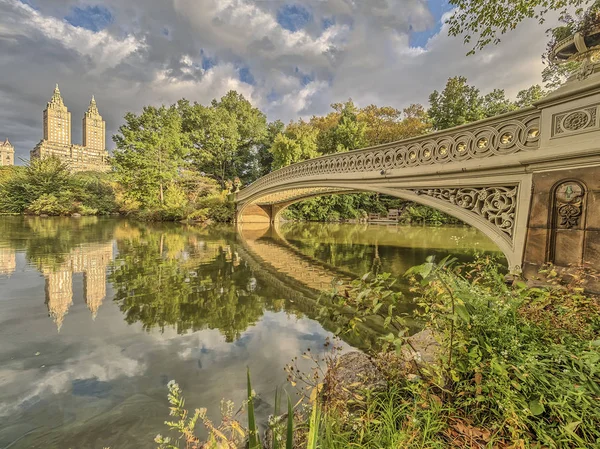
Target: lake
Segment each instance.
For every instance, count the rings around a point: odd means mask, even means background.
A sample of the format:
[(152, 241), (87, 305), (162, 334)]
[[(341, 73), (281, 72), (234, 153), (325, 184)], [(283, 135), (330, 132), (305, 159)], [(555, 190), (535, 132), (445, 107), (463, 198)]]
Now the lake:
[[(155, 448), (154, 435), (168, 433), (163, 423), (168, 417), (167, 384), (172, 378), (182, 386), (188, 408), (208, 407), (210, 416), (217, 421), (220, 399), (231, 399), (239, 406), (245, 398), (246, 366), (250, 367), (257, 396), (257, 413), (262, 423), (272, 411), (275, 387), (287, 386), (284, 366), (308, 348), (318, 354), (325, 351), (323, 344), (336, 325), (318, 317), (317, 299), (321, 292), (371, 271), (390, 272), (400, 278), (399, 289), (407, 288), (400, 275), (432, 254), (439, 258), (451, 254), (464, 261), (472, 260), (477, 253), (498, 253), (494, 244), (476, 229), (465, 227), (410, 227), (393, 225), (282, 223), (273, 228), (248, 224), (241, 227), (197, 227), (175, 224), (150, 224), (92, 217), (68, 218), (0, 217), (0, 448), (100, 448), (124, 449)], [(348, 337), (341, 345), (345, 351), (377, 343), (377, 334)], [(401, 311), (410, 314), (414, 306), (408, 297)]]

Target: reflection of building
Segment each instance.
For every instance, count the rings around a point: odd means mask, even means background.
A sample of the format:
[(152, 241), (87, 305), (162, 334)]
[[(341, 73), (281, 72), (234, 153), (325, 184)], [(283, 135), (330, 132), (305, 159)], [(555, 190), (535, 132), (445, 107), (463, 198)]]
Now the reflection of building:
[(9, 248), (0, 248), (0, 275), (11, 275), (15, 271), (16, 267), (16, 255), (14, 250)]
[(31, 152), (31, 159), (57, 156), (74, 171), (107, 171), (109, 167), (107, 160), (108, 154), (105, 148), (105, 123), (99, 113), (94, 97), (92, 99), (83, 119), (83, 145), (75, 145), (71, 143), (71, 114), (64, 103), (57, 84), (53, 95), (44, 112), (43, 121), (43, 139)]
[(14, 148), (7, 138), (5, 142), (0, 142), (0, 166), (10, 166), (14, 165)]
[(60, 330), (65, 316), (73, 302), (72, 273), (84, 273), (84, 295), (85, 301), (94, 318), (106, 294), (106, 269), (112, 258), (112, 242), (101, 244), (88, 244), (77, 248), (70, 253), (59, 267), (42, 267), (42, 272), (46, 279), (46, 302), (49, 313)]

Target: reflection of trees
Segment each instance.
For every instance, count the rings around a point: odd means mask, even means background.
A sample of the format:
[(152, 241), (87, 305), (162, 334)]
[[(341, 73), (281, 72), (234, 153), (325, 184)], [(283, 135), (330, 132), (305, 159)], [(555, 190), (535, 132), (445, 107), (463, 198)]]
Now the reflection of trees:
[(217, 241), (194, 234), (164, 232), (147, 228), (141, 231), (139, 238), (118, 241), (118, 254), (110, 278), (116, 290), (114, 299), (118, 304), (128, 323), (141, 322), (145, 329), (175, 327), (179, 333), (204, 329), (219, 329), (228, 341), (234, 341), (245, 330), (262, 316), (265, 302), (261, 296), (250, 291), (253, 287), (252, 273), (242, 265), (224, 240)]
[(422, 263), (428, 255), (433, 255), (442, 258), (451, 253), (458, 258), (471, 259), (476, 251), (500, 254), (493, 242), (476, 229), (468, 227), (422, 227), (362, 225), (355, 225), (296, 223), (287, 223), (280, 227), (280, 233), (286, 240), (304, 254), (337, 267), (352, 271), (359, 276), (380, 266), (380, 270), (401, 274), (412, 266)]
[(115, 228), (120, 221), (112, 219), (100, 219), (96, 217), (81, 217), (76, 219), (67, 217), (48, 218), (32, 217), (3, 217), (0, 221), (0, 244), (16, 250), (26, 251), (27, 260), (39, 269), (50, 269), (54, 267), (58, 268), (64, 263), (73, 249), (83, 244), (92, 243), (102, 243), (111, 241)]

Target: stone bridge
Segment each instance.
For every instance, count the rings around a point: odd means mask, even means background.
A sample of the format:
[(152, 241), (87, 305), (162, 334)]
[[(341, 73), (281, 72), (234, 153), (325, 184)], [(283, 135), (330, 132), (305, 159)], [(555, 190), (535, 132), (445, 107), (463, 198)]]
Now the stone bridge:
[(424, 204), (454, 216), (486, 234), (505, 255), (512, 271), (532, 271), (548, 261), (560, 266), (600, 263), (600, 72), (582, 81), (572, 81), (531, 107), (489, 119), (427, 135), (384, 145), (320, 157), (291, 165), (266, 175), (236, 194), (237, 223), (273, 223), (287, 206), (310, 197), (343, 193), (376, 192)]

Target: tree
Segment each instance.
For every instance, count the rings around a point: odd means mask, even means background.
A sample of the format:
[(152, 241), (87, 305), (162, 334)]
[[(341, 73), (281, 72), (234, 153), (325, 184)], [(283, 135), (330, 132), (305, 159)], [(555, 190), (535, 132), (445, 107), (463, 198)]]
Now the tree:
[(492, 117), (512, 111), (518, 108), (513, 102), (506, 98), (505, 91), (502, 89), (495, 89), (483, 97), (482, 104), (482, 108), (484, 117)]
[(522, 108), (530, 106), (535, 102), (540, 100), (546, 96), (549, 93), (543, 89), (539, 84), (536, 84), (527, 89), (522, 90), (518, 92), (517, 97), (516, 103), (515, 103), (518, 108)]
[(457, 7), (454, 13), (447, 21), (449, 28), (449, 34), (455, 36), (464, 35), (464, 40), (468, 45), (475, 37), (476, 41), (469, 55), (491, 44), (497, 44), (500, 40), (499, 36), (515, 28), (521, 22), (526, 19), (536, 19), (540, 24), (544, 23), (548, 14), (553, 11), (558, 11), (563, 15), (567, 14), (569, 10), (581, 10), (592, 2), (592, 0), (498, 0), (494, 1), (480, 0), (450, 0), (451, 4)]
[(232, 178), (236, 176), (240, 177), (244, 181), (249, 181), (248, 177), (252, 175), (252, 169), (256, 161), (256, 155), (261, 144), (267, 136), (267, 123), (265, 114), (261, 112), (258, 108), (253, 107), (251, 103), (240, 94), (235, 91), (230, 91), (218, 101), (213, 100), (211, 104), (213, 108), (225, 110), (234, 118), (237, 130), (238, 139), (236, 149), (236, 156), (232, 169)]
[(175, 106), (158, 108), (151, 106), (146, 106), (140, 116), (128, 112), (125, 117), (126, 123), (119, 128), (119, 134), (112, 137), (117, 146), (113, 153), (112, 160), (116, 178), (125, 188), (126, 195), (138, 201), (144, 206), (163, 204), (165, 187), (176, 177), (186, 155), (181, 132), (182, 123), (180, 114)]
[(435, 130), (441, 130), (471, 122), (484, 118), (483, 101), (479, 94), (479, 90), (476, 88), (467, 84), (467, 79), (462, 76), (458, 76), (449, 79), (444, 90), (440, 93), (436, 90), (429, 96), (430, 108), (428, 112)]
[(218, 101), (213, 99), (210, 106), (204, 106), (197, 103), (191, 104), (186, 100), (179, 100), (178, 105), (183, 121), (183, 131), (186, 136), (186, 140), (191, 148), (190, 160), (197, 170), (204, 172), (213, 177), (224, 187), (227, 181), (239, 177), (246, 182), (251, 181), (256, 175), (257, 170), (256, 165), (258, 151), (267, 135), (266, 117), (261, 111), (254, 107), (240, 94), (234, 91), (230, 91)]
[(270, 150), (277, 136), (285, 131), (285, 125), (281, 120), (277, 120), (267, 125), (267, 133), (257, 150), (257, 158), (251, 182), (271, 172), (273, 168), (273, 155)]
[(428, 114), (422, 104), (412, 104), (403, 110), (403, 119), (400, 123), (400, 127), (399, 138), (404, 139), (419, 136), (425, 134), (431, 130), (431, 122)]
[(301, 120), (297, 123), (290, 123), (284, 133), (276, 136), (272, 145), (270, 151), (273, 156), (273, 168), (277, 169), (294, 163), (316, 157), (320, 154), (317, 151), (317, 140), (318, 130), (306, 122)]
[(224, 189), (228, 179), (231, 179), (237, 175), (236, 164), (238, 157), (238, 146), (240, 139), (238, 128), (237, 118), (226, 109), (212, 106), (207, 107), (197, 103), (190, 105), (184, 101), (180, 101), (178, 105), (183, 118), (183, 129), (186, 141), (190, 147), (190, 160), (192, 164), (198, 171), (214, 178)]
[(358, 121), (358, 110), (350, 98), (345, 104), (337, 104), (331, 105), (340, 113), (340, 118), (337, 126), (332, 129), (332, 149), (336, 152), (343, 152), (361, 148), (366, 146), (367, 141), (365, 136), (366, 128), (366, 124)]

